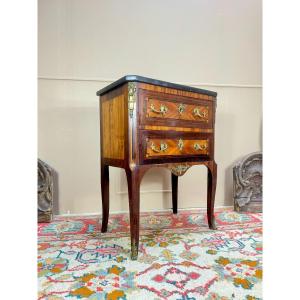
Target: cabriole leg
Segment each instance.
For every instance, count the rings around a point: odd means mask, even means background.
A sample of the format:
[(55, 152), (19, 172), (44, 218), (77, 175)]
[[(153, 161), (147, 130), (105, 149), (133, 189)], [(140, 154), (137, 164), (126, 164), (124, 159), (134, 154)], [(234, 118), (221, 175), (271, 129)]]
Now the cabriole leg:
[(207, 191), (207, 212), (208, 224), (210, 229), (216, 230), (216, 227), (214, 213), (214, 208), (215, 196), (217, 180), (217, 164), (213, 161), (209, 164), (208, 169)]
[(128, 186), (129, 201), (130, 223), (131, 245), (131, 259), (136, 260), (138, 256), (139, 242), (139, 229), (140, 207), (140, 171), (137, 169), (132, 170), (128, 169), (126, 171)]
[(172, 173), (171, 173), (172, 191), (172, 202), (173, 214), (177, 214), (178, 208), (178, 176)]
[(107, 228), (109, 215), (109, 166), (102, 163), (101, 166), (101, 184), (102, 204), (102, 223), (101, 232), (107, 232)]

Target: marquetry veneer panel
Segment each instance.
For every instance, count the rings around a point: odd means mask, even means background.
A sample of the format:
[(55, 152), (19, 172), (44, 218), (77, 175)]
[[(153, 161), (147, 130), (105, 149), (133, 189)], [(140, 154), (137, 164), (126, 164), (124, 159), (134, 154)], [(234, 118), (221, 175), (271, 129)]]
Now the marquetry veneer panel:
[(103, 151), (103, 157), (107, 158), (118, 159), (124, 159), (124, 153), (125, 135), (124, 124), (125, 118), (124, 95), (120, 95), (107, 100), (102, 102), (101, 116), (100, 116), (103, 128), (103, 139), (102, 143)]

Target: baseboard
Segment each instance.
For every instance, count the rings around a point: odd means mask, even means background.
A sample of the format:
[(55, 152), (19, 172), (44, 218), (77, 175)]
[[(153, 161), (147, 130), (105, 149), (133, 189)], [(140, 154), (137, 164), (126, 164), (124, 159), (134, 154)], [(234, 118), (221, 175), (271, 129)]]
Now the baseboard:
[[(60, 214), (54, 216), (64, 217), (68, 217), (93, 216), (101, 216), (101, 215), (100, 211), (99, 213), (90, 213), (68, 214)], [(206, 210), (206, 207), (193, 207), (189, 208), (178, 208), (178, 211), (197, 210)], [(171, 211), (171, 208), (167, 209), (144, 210), (141, 212), (166, 212)], [(128, 213), (128, 210), (124, 211), (114, 211), (109, 214), (111, 215), (124, 213)], [(224, 208), (233, 209), (233, 206), (216, 206), (215, 209), (220, 209)]]

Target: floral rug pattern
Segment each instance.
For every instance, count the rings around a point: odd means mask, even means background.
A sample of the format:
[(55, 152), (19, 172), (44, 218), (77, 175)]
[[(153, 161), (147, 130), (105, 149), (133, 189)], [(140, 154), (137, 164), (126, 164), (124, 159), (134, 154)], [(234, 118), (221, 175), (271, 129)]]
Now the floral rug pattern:
[(176, 216), (169, 212), (145, 213), (141, 214), (141, 230), (139, 256), (137, 261), (130, 261), (129, 219), (127, 214), (111, 215), (109, 225), (108, 233), (100, 233), (99, 217), (56, 217), (52, 223), (39, 224), (38, 233), (39, 237), (38, 250), (38, 274), (39, 284), (38, 299), (54, 300), (69, 299), (109, 300), (148, 299), (195, 300), (200, 299), (213, 300), (223, 300), (236, 299), (255, 300), (262, 299), (262, 214), (240, 214), (228, 209), (220, 209), (215, 213), (218, 230), (212, 231), (207, 228), (207, 221), (204, 210), (180, 211)]

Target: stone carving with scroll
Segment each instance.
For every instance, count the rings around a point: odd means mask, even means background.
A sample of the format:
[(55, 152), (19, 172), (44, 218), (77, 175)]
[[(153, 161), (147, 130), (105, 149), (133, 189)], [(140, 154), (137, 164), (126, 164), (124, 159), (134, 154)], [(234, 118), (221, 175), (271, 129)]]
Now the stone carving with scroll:
[(233, 185), (234, 203), (234, 207), (236, 211), (247, 212), (262, 212), (262, 152), (255, 152), (248, 155), (237, 163), (235, 165), (233, 168)]
[(46, 164), (46, 163), (39, 159), (38, 160), (38, 222), (49, 222), (52, 220), (53, 214), (53, 171), (51, 167)]

